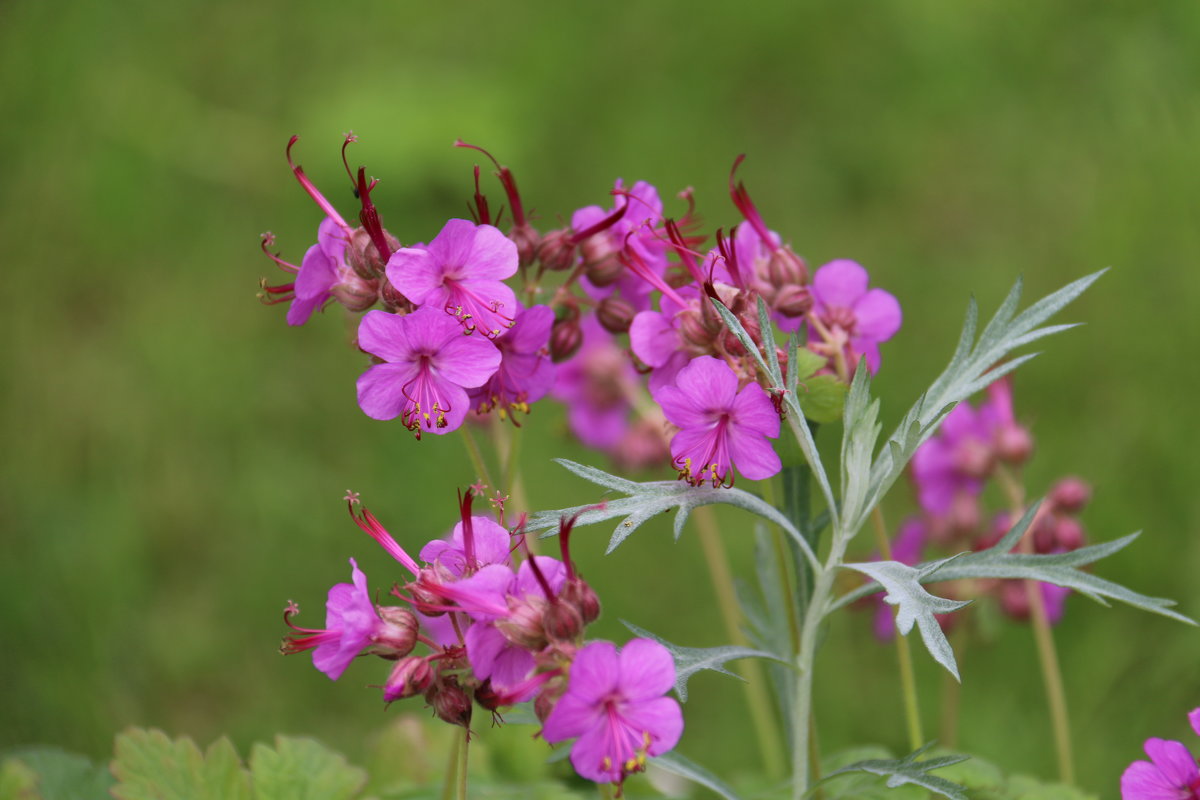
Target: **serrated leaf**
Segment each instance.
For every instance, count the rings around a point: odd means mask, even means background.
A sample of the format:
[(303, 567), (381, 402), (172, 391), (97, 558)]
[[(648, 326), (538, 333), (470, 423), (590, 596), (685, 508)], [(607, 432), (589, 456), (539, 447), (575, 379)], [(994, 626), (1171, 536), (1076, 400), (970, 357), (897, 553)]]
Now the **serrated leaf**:
[(933, 770), (956, 764), (967, 759), (966, 755), (951, 755), (935, 757), (922, 761), (918, 760), (932, 745), (926, 746), (900, 759), (867, 759), (850, 764), (827, 775), (812, 788), (819, 786), (838, 776), (855, 772), (862, 772), (885, 777), (887, 787), (892, 788), (908, 785), (918, 786), (952, 800), (969, 800), (962, 786), (940, 777), (928, 774)]
[(249, 763), (251, 771), (255, 800), (349, 800), (357, 796), (368, 779), (365, 771), (349, 764), (343, 756), (329, 749), (312, 739), (277, 736), (274, 749), (258, 742), (252, 749)]
[[(894, 561), (883, 561), (845, 564), (844, 567), (864, 573), (883, 586), (886, 591), (885, 602), (898, 607), (895, 623), (900, 634), (909, 635), (915, 623), (929, 653), (959, 681), (959, 676), (952, 649), (935, 615), (950, 613), (967, 605), (967, 601), (956, 601), (934, 596), (925, 590), (921, 583), (923, 579), (927, 580), (952, 558), (917, 567), (913, 567)], [(943, 575), (939, 574), (937, 580), (944, 580)]]
[(687, 680), (696, 673), (704, 670), (713, 671), (742, 680), (740, 676), (724, 668), (724, 663), (745, 658), (761, 658), (779, 663), (788, 664), (787, 660), (771, 652), (732, 645), (709, 648), (692, 648), (675, 645), (648, 631), (622, 619), (621, 623), (636, 636), (653, 640), (664, 646), (670, 653), (675, 663), (676, 675), (674, 690), (682, 702), (687, 702)]
[(227, 738), (218, 739), (204, 755), (190, 738), (171, 740), (160, 730), (131, 729), (117, 736), (112, 771), (118, 782), (110, 791), (119, 800), (247, 800), (251, 797), (249, 775), (242, 767), (235, 751)]
[(661, 755), (653, 759), (650, 763), (665, 771), (685, 778), (714, 792), (727, 800), (741, 800), (734, 790), (706, 769), (698, 765), (676, 752), (672, 751)]
[(601, 486), (625, 493), (627, 497), (607, 501), (602, 505), (592, 504), (534, 513), (526, 522), (527, 529), (534, 532), (545, 531), (551, 534), (557, 530), (561, 519), (578, 515), (576, 526), (583, 526), (616, 518), (622, 518), (611, 538), (606, 552), (610, 553), (640, 526), (657, 515), (677, 508), (673, 535), (680, 537), (688, 516), (693, 509), (709, 504), (727, 504), (751, 512), (776, 524), (797, 542), (811, 562), (819, 566), (815, 556), (801, 534), (783, 514), (757, 496), (736, 488), (695, 487), (676, 481), (633, 482), (618, 478), (600, 470), (563, 459), (554, 460), (575, 474)]
[[(35, 776), (36, 790), (29, 796), (49, 800), (106, 800), (111, 797), (108, 791), (115, 781), (105, 765), (97, 765), (85, 756), (67, 752), (58, 748), (38, 747), (7, 752), (6, 756), (17, 761)], [(0, 791), (0, 799), (5, 796)]]

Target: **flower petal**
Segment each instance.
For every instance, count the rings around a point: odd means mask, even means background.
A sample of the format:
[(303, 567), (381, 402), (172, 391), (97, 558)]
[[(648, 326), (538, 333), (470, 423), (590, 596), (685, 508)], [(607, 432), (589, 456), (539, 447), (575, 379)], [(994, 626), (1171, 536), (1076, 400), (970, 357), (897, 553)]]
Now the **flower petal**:
[(635, 701), (640, 699), (658, 697), (662, 695), (673, 687), (676, 679), (676, 665), (670, 653), (662, 644), (650, 639), (641, 638), (631, 640), (622, 649), (619, 656), (620, 674), (618, 689), (627, 700)]
[(1188, 718), (1193, 729), (1197, 736), (1200, 736), (1200, 708), (1196, 708), (1189, 713)]
[(900, 328), (902, 321), (902, 314), (900, 304), (894, 296), (885, 290), (876, 288), (866, 292), (852, 305), (856, 320), (855, 331), (857, 336), (877, 343), (889, 340)]
[(733, 422), (740, 427), (773, 438), (780, 436), (780, 419), (773, 404), (761, 386), (754, 382), (744, 387), (738, 394), (733, 404)]
[(1122, 800), (1185, 800), (1187, 795), (1181, 793), (1178, 787), (1172, 785), (1162, 773), (1151, 763), (1139, 760), (1132, 763), (1121, 776), (1120, 785)]
[(622, 712), (622, 719), (642, 738), (643, 733), (649, 734), (651, 742), (647, 750), (649, 755), (656, 756), (673, 748), (680, 738), (684, 725), (681, 708), (677, 701), (670, 697), (659, 697), (642, 701), (627, 707)]
[(414, 364), (396, 364), (386, 363), (372, 366), (357, 379), (358, 402), (365, 415), (378, 420), (390, 420), (400, 416), (408, 402), (404, 388), (417, 376), (417, 370)]
[(858, 299), (866, 293), (869, 281), (867, 270), (854, 261), (842, 259), (830, 262), (820, 267), (816, 272), (813, 279), (813, 288), (814, 298), (824, 307), (838, 307), (851, 308)]
[(425, 248), (399, 248), (389, 259), (385, 269), (388, 281), (407, 298), (417, 305), (424, 304), (430, 295), (443, 289), (445, 271), (437, 258)]
[(599, 641), (587, 645), (579, 650), (571, 667), (568, 692), (590, 702), (596, 703), (616, 689), (620, 676), (620, 670), (616, 647), (611, 642)]
[(360, 320), (357, 336), (358, 346), (364, 351), (390, 362), (402, 362), (411, 360), (413, 356), (413, 348), (409, 339), (410, 316), (403, 316), (379, 310), (370, 310)]
[[(460, 386), (469, 388), (481, 386), (496, 372), (501, 362), (501, 354), (493, 342), (485, 337), (476, 335), (467, 336), (456, 330), (453, 336), (444, 342), (433, 360), (434, 367), (442, 377)], [(452, 319), (444, 314), (444, 319)]]
[[(480, 225), (475, 229), (474, 236), (463, 272), (464, 276), (474, 279), (504, 280), (517, 272), (519, 258), (516, 244), (498, 229), (490, 225)], [(510, 313), (515, 313), (515, 303), (510, 308)]]
[(1144, 748), (1146, 753), (1157, 768), (1170, 783), (1178, 787), (1187, 787), (1200, 778), (1200, 769), (1191, 754), (1183, 744), (1177, 741), (1152, 738), (1145, 741)]
[(559, 699), (545, 721), (541, 736), (548, 742), (553, 743), (579, 736), (596, 726), (601, 720), (601, 707), (593, 703), (586, 701), (568, 692)]
[(782, 467), (780, 458), (766, 437), (754, 431), (743, 429), (739, 426), (733, 426), (728, 438), (728, 445), (732, 462), (738, 471), (745, 477), (752, 480), (762, 480), (778, 474)]

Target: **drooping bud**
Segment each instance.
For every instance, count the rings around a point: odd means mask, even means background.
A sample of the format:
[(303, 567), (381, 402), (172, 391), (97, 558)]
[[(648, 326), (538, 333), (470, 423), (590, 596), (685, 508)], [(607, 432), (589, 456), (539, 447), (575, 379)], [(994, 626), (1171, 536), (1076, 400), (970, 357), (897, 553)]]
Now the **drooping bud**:
[(633, 319), (637, 312), (635, 308), (627, 301), (615, 296), (610, 296), (599, 303), (596, 311), (597, 319), (606, 330), (614, 334), (620, 334), (628, 332), (632, 324)]
[(556, 321), (553, 326), (549, 342), (549, 348), (552, 361), (558, 363), (571, 358), (579, 349), (583, 342), (583, 334), (577, 318), (567, 318)]
[[(369, 280), (383, 276), (387, 261), (381, 257), (370, 235), (365, 229), (360, 227), (354, 230), (349, 245), (346, 250), (346, 260), (360, 277)], [(383, 230), (383, 237), (392, 251), (401, 248), (401, 242), (394, 236)]]
[(389, 310), (406, 312), (412, 310), (412, 304), (400, 291), (396, 289), (386, 277), (380, 278), (379, 289), (379, 297), (384, 304)]
[(571, 641), (577, 638), (582, 632), (585, 625), (580, 611), (574, 604), (565, 602), (560, 595), (557, 601), (550, 604), (546, 609), (543, 619), (543, 625), (546, 636), (550, 639), (562, 641)]
[(564, 271), (573, 267), (576, 262), (576, 247), (571, 229), (567, 228), (551, 231), (542, 236), (536, 252), (536, 258), (547, 271)]
[(599, 240), (599, 237), (593, 237), (584, 242), (581, 246), (586, 264), (586, 274), (588, 278), (595, 286), (602, 287), (608, 286), (616, 282), (621, 276), (625, 270), (625, 266), (606, 242), (601, 243), (605, 254), (599, 257), (594, 257), (598, 248), (589, 248), (589, 243)]
[(790, 285), (781, 288), (774, 299), (773, 308), (779, 313), (789, 317), (803, 317), (813, 308), (813, 299), (810, 291), (806, 286)]
[(379, 293), (377, 280), (364, 280), (356, 273), (344, 275), (341, 281), (330, 288), (330, 293), (334, 299), (349, 310), (354, 312), (365, 311), (375, 304)]
[(1033, 450), (1033, 439), (1027, 429), (1022, 426), (1014, 424), (1008, 424), (1000, 428), (996, 435), (995, 445), (997, 457), (1006, 463), (1018, 466), (1028, 460)]
[(1073, 517), (1060, 517), (1055, 520), (1054, 535), (1055, 550), (1061, 550), (1072, 551), (1083, 546), (1085, 539), (1084, 529), (1081, 523)]
[(528, 224), (515, 225), (508, 233), (508, 238), (516, 244), (520, 267), (524, 268), (532, 264), (537, 256), (541, 240), (538, 231)]
[(406, 586), (412, 598), (411, 606), (425, 616), (436, 617), (445, 613), (445, 601), (436, 588), (441, 585), (442, 581), (435, 569), (431, 567), (426, 567), (421, 569), (417, 579)]
[(984, 478), (990, 474), (994, 466), (992, 449), (986, 444), (974, 438), (966, 438), (960, 442), (954, 453), (954, 464), (957, 469), (966, 475), (976, 478)]
[(590, 624), (598, 619), (601, 609), (597, 594), (581, 577), (576, 576), (565, 584), (560, 595), (561, 601), (575, 608), (578, 612), (584, 625)]
[(448, 723), (468, 728), (470, 722), (472, 710), (471, 697), (451, 679), (445, 682), (433, 685), (426, 693), (426, 700), (439, 718)]
[(973, 533), (980, 524), (981, 516), (978, 498), (968, 492), (960, 491), (955, 495), (947, 516), (949, 526), (953, 534), (964, 535)]
[(559, 679), (548, 683), (545, 688), (537, 697), (534, 702), (534, 711), (539, 720), (544, 723), (565, 691), (567, 681)]
[(423, 657), (410, 656), (398, 659), (383, 687), (384, 699), (389, 703), (399, 699), (415, 696), (423, 693), (429, 688), (434, 676), (432, 669), (427, 659)]
[(484, 709), (495, 712), (506, 704), (504, 695), (500, 694), (492, 687), (490, 679), (489, 679), (474, 690), (474, 700)]
[(1091, 488), (1088, 483), (1077, 477), (1072, 476), (1059, 480), (1050, 491), (1050, 499), (1055, 508), (1065, 513), (1077, 513), (1083, 509), (1089, 501), (1091, 496)]
[(773, 251), (767, 264), (767, 278), (772, 285), (779, 288), (796, 285), (803, 285), (808, 283), (808, 270), (802, 259), (791, 250), (790, 246), (784, 245)]
[(407, 609), (397, 606), (381, 606), (376, 609), (383, 623), (372, 638), (372, 653), (388, 659), (394, 660), (410, 654), (415, 644), (419, 628), (419, 624), (414, 614)]
[(544, 626), (544, 618), (547, 608), (547, 601), (541, 597), (530, 596), (519, 602), (510, 603), (508, 616), (496, 621), (495, 625), (508, 641), (526, 650), (536, 652), (546, 645), (546, 632)]

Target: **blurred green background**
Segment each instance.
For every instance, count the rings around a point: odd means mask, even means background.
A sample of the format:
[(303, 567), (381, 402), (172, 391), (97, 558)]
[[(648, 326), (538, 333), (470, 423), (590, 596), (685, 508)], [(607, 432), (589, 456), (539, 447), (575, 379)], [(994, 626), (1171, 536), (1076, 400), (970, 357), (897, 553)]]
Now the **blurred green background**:
[[(387, 226), (405, 241), (424, 240), (465, 207), (473, 155), (449, 146), (457, 136), (489, 147), (512, 168), (546, 229), (581, 205), (605, 202), (613, 178), (652, 180), (667, 198), (690, 184), (711, 227), (737, 222), (724, 185), (734, 155), (748, 153), (742, 174), (767, 219), (813, 264), (854, 257), (903, 302), (905, 327), (886, 348), (878, 384), (889, 426), (947, 359), (970, 292), (990, 310), (1019, 273), (1032, 299), (1100, 266), (1115, 268), (1062, 318), (1089, 324), (1056, 339), (1016, 378), (1018, 412), (1039, 440), (1027, 478), (1034, 494), (1065, 472), (1085, 476), (1097, 493), (1083, 520), (1097, 541), (1144, 529), (1145, 536), (1098, 571), (1200, 616), (1195, 402), (1200, 198), (1200, 7), (1194, 3), (974, 2), (484, 4), (209, 2), (40, 3), (12, 0), (0, 6), (1, 236), (6, 246), (2, 396), (0, 746), (49, 742), (100, 757), (125, 725), (152, 725), (207, 741), (227, 731), (240, 746), (278, 731), (315, 734), (352, 757), (389, 718), (370, 689), (384, 674), (363, 664), (333, 685), (304, 659), (277, 656), (281, 607), (293, 597), (315, 624), (328, 586), (344, 579), (352, 555), (379, 586), (391, 581), (395, 566), (347, 521), (341, 495), (353, 487), (405, 545), (418, 546), (453, 523), (455, 489), (474, 478), (456, 436), (415, 442), (401, 426), (369, 421), (356, 408), (353, 381), (366, 362), (347, 347), (353, 329), (336, 308), (299, 330), (254, 300), (258, 277), (274, 270), (258, 251), (258, 233), (269, 228), (294, 261), (313, 240), (319, 214), (288, 173), (282, 149), (294, 132), (308, 173), (351, 213), (336, 148), (349, 128), (363, 139), (350, 158), (383, 180), (374, 195)], [(1146, 736), (1185, 737), (1184, 712), (1200, 704), (1200, 633), (1165, 619), (1073, 598), (1058, 633), (1082, 784), (1107, 797)], [(695, 539), (673, 544), (664, 525), (602, 558), (607, 529), (580, 534), (578, 558), (607, 605), (599, 635), (623, 636), (616, 619), (627, 618), (685, 645), (723, 641)], [(1029, 629), (1006, 624), (993, 644), (965, 654), (961, 746), (1012, 769), (1051, 777), (1055, 767)], [(840, 619), (818, 664), (818, 724), (826, 750), (868, 741), (905, 746), (892, 652), (869, 638), (869, 614)], [(682, 751), (728, 774), (758, 766), (737, 684), (717, 675), (696, 678)], [(567, 440), (561, 410), (539, 406), (525, 427), (525, 469), (535, 507), (591, 500), (592, 492), (548, 462), (555, 454), (603, 464)], [(746, 519), (722, 517), (735, 570), (746, 573), (750, 545)], [(928, 657), (917, 656), (927, 728), (935, 727), (940, 676)], [(912, 505), (903, 485), (887, 505), (894, 522)]]

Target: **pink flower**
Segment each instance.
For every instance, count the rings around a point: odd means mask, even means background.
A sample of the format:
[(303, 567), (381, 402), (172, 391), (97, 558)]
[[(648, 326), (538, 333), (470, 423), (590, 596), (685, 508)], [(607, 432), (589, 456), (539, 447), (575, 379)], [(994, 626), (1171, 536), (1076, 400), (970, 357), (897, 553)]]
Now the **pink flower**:
[[(1200, 800), (1200, 770), (1195, 759), (1181, 742), (1151, 738), (1145, 741), (1144, 748), (1150, 761), (1135, 761), (1123, 773), (1120, 783), (1122, 800)], [(1195, 733), (1200, 737), (1200, 707), (1189, 712), (1188, 719)]]
[(456, 430), (464, 420), (469, 404), (465, 389), (481, 386), (499, 367), (501, 355), (490, 341), (481, 337), (463, 336), (461, 326), (453, 319), (432, 306), (402, 317), (378, 310), (367, 313), (360, 322), (357, 342), (363, 350), (386, 361), (370, 368), (357, 380), (358, 400), (363, 412), (374, 419), (387, 420), (400, 416), (405, 426), (419, 435), (423, 431), (441, 435)]
[[(812, 287), (813, 315), (819, 323), (822, 338), (827, 332), (833, 339), (833, 344), (848, 348), (853, 359), (860, 355), (865, 357), (872, 372), (877, 371), (881, 362), (878, 344), (891, 338), (899, 329), (902, 319), (901, 309), (895, 297), (882, 289), (868, 289), (869, 276), (866, 269), (852, 260), (835, 260), (819, 268), (814, 275)], [(810, 334), (810, 341), (816, 338)]]
[(782, 463), (767, 439), (780, 436), (780, 420), (770, 400), (759, 384), (751, 383), (738, 391), (738, 378), (726, 363), (714, 357), (706, 356), (694, 359), (678, 373), (675, 385), (661, 388), (654, 396), (668, 420), (681, 429), (671, 441), (671, 451), (675, 465), (681, 470), (681, 476), (696, 486), (708, 481), (717, 486), (732, 478), (731, 470), (735, 466), (742, 475), (753, 480), (769, 478), (779, 472)]
[(647, 756), (658, 756), (674, 747), (682, 733), (683, 721), (680, 706), (673, 698), (663, 696), (674, 684), (676, 671), (671, 655), (662, 645), (647, 639), (633, 639), (619, 653), (611, 642), (594, 642), (579, 651), (571, 667), (567, 691), (558, 701), (546, 719), (542, 734), (546, 741), (552, 743), (578, 737), (571, 751), (572, 764), (580, 775), (596, 782), (622, 782), (627, 774), (644, 770)]
[(501, 354), (501, 363), (495, 374), (484, 384), (469, 394), (481, 413), (496, 408), (501, 416), (519, 410), (529, 413), (529, 405), (545, 396), (554, 384), (555, 367), (549, 356), (548, 345), (555, 314), (549, 306), (537, 305), (517, 312), (513, 328), (506, 335), (496, 339), (495, 343)]
[(333, 296), (352, 310), (364, 310), (375, 302), (377, 290), (373, 283), (363, 280), (346, 262), (347, 235), (333, 218), (326, 217), (319, 226), (317, 243), (308, 249), (302, 261), (294, 285), (294, 297), (287, 313), (287, 322), (291, 325), (303, 325), (314, 312)]
[(438, 565), (455, 578), (460, 578), (487, 566), (495, 564), (506, 565), (510, 563), (511, 536), (507, 530), (490, 518), (481, 516), (470, 516), (470, 557), (468, 557), (468, 545), (466, 540), (463, 520), (456, 524), (449, 539), (439, 539), (428, 542), (420, 552), (420, 558), (427, 563)]
[(297, 634), (284, 639), (281, 651), (289, 655), (312, 649), (314, 666), (333, 680), (337, 680), (358, 654), (371, 643), (383, 624), (379, 618), (369, 594), (365, 574), (358, 569), (355, 559), (350, 559), (353, 584), (338, 583), (329, 590), (327, 601), (326, 629), (309, 629), (296, 627), (290, 620), (300, 610), (292, 603), (285, 612), (285, 621)]
[(568, 407), (568, 421), (572, 431), (586, 446), (606, 450), (617, 447), (628, 430), (630, 413), (633, 408), (629, 398), (637, 384), (638, 375), (629, 358), (618, 345), (613, 336), (602, 327), (593, 315), (587, 315), (579, 325), (584, 341), (574, 357), (558, 366), (552, 395)]
[[(605, 264), (616, 273), (612, 281), (600, 287), (586, 277), (580, 282), (587, 294), (597, 300), (605, 299), (616, 291), (638, 311), (650, 307), (650, 296), (653, 286), (628, 269), (619, 269), (616, 265), (619, 252), (626, 249), (656, 275), (661, 275), (667, 266), (667, 243), (655, 233), (655, 228), (663, 222), (663, 207), (655, 186), (640, 180), (629, 190), (624, 189), (623, 183), (619, 178), (614, 185), (615, 202), (614, 211), (626, 206), (626, 211), (616, 223), (580, 242), (586, 262), (593, 266)], [(571, 227), (576, 231), (584, 231), (600, 223), (612, 214), (596, 205), (578, 209), (572, 216)]]
[(517, 308), (515, 294), (501, 281), (516, 273), (519, 261), (516, 245), (499, 230), (489, 225), (476, 225), (468, 220), (450, 219), (432, 242), (422, 248), (401, 248), (391, 255), (386, 268), (387, 277), (393, 286), (415, 304), (436, 306), (459, 320), (469, 333), (478, 329), (490, 339), (499, 336), (512, 326)]

